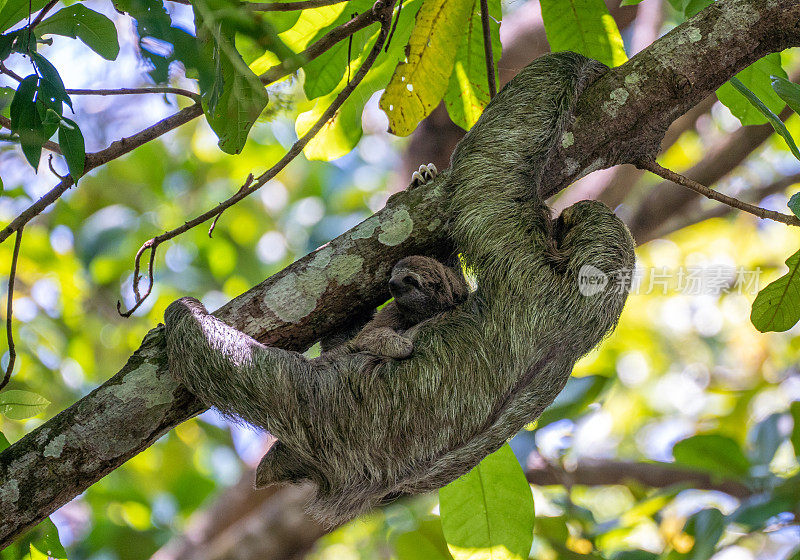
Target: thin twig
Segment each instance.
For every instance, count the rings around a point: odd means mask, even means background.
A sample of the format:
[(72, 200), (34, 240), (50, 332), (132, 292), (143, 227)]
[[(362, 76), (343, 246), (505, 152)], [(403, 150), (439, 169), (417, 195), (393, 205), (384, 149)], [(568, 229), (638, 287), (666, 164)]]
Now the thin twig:
[(98, 89), (67, 89), (66, 92), (71, 95), (107, 96), (120, 95), (155, 94), (171, 94), (183, 96), (190, 98), (196, 102), (200, 101), (200, 94), (182, 88), (166, 87), (143, 87), (139, 88)]
[[(96, 153), (86, 154), (85, 173), (99, 166), (109, 162), (158, 137), (188, 122), (202, 114), (202, 107), (198, 103), (180, 111), (129, 137), (114, 142), (108, 147)], [(65, 180), (61, 182), (21, 213), (7, 226), (0, 233), (0, 244), (2, 242), (53, 203), (75, 183), (69, 175)]]
[(13, 299), (13, 294), (16, 272), (20, 249), (23, 230), (21, 227), (16, 233), (15, 242), (12, 257), (8, 283), (7, 297), (6, 326), (7, 339), (9, 350), (9, 360), (2, 382), (0, 382), (0, 391), (6, 386), (10, 379), (16, 360), (16, 351), (12, 333)]
[[(268, 69), (259, 76), (263, 84), (270, 84), (297, 70), (303, 65), (318, 57), (339, 42), (374, 23), (380, 19), (374, 7), (328, 32), (324, 36), (304, 50), (297, 54)], [(376, 6), (382, 3), (378, 2)]]
[(246, 2), (241, 6), (254, 11), (296, 11), (333, 5), (342, 3), (348, 0), (303, 0), (305, 1), (285, 2), (269, 2), (263, 3), (251, 2)]
[(29, 31), (33, 31), (34, 28), (43, 20), (46, 15), (58, 2), (58, 0), (50, 0), (40, 11), (35, 18), (31, 22), (28, 27)]
[(481, 0), (480, 4), (481, 8), (481, 17), (485, 59), (490, 98), (494, 97), (497, 92), (496, 77), (490, 27), (488, 1), (486, 0)]
[(13, 71), (8, 68), (0, 61), (0, 73), (7, 75), (16, 81), (21, 82), (24, 78), (17, 74)]
[[(346, 85), (316, 122), (291, 148), (274, 166), (258, 177), (254, 184), (246, 186), (250, 179), (238, 189), (235, 194), (213, 208), (178, 227), (150, 239), (144, 243), (137, 253), (134, 263), (133, 288), (135, 299), (134, 305), (127, 311), (121, 311), (121, 303), (118, 302), (118, 312), (125, 317), (129, 317), (151, 293), (154, 283), (153, 264), (157, 247), (164, 242), (173, 238), (220, 214), (225, 210), (256, 191), (274, 177), (299, 155), (308, 143), (336, 113), (353, 91), (361, 82), (376, 60), (387, 38), (391, 22), (394, 0), (384, 3), (379, 0), (373, 9), (381, 25), (380, 33), (369, 54), (354, 76), (352, 81)], [(141, 257), (148, 248), (150, 252), (150, 265), (148, 273), (148, 287), (144, 295), (140, 295), (138, 283)]]
[(800, 227), (800, 220), (795, 216), (781, 213), (750, 204), (711, 189), (695, 181), (663, 167), (654, 161), (654, 160), (638, 162), (637, 167), (644, 169), (672, 182), (688, 188), (699, 194), (745, 212), (750, 213), (760, 218), (772, 220), (789, 225)]

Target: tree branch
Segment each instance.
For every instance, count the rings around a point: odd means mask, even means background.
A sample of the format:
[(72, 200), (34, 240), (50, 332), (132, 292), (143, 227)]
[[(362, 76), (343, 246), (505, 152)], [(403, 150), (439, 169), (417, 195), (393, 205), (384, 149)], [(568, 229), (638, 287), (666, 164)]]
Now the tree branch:
[[(577, 118), (545, 172), (544, 192), (551, 195), (588, 170), (627, 161), (642, 161), (655, 151), (668, 124), (748, 64), (766, 54), (800, 43), (800, 0), (720, 0), (587, 88), (579, 101)], [(0, 453), (0, 547), (7, 543), (150, 444), (168, 430), (203, 409), (200, 403), (173, 380), (166, 368), (161, 329), (149, 335), (121, 371), (102, 386)], [(387, 298), (386, 282), (391, 265), (405, 255), (424, 254), (442, 257), (451, 253), (443, 219), (443, 202), (434, 182), (394, 196), (381, 212), (237, 298), (218, 311), (216, 315), (238, 329), (272, 346), (300, 350), (344, 324), (349, 316), (374, 306)]]
[[(129, 137), (114, 142), (106, 148), (98, 152), (86, 155), (85, 173), (99, 166), (109, 162), (158, 137), (188, 122), (202, 114), (202, 107), (198, 104), (194, 104)], [(0, 244), (13, 233), (22, 227), (61, 197), (74, 183), (72, 177), (68, 176), (20, 214), (0, 232)]]

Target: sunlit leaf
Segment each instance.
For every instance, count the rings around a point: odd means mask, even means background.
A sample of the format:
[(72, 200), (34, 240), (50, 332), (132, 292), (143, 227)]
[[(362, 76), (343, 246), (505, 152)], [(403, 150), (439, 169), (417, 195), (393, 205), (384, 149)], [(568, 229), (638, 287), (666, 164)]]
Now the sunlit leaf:
[(70, 172), (74, 181), (77, 181), (83, 174), (85, 162), (85, 145), (84, 138), (77, 123), (65, 117), (59, 125), (58, 132), (59, 132), (58, 141)]
[(6, 437), (1, 431), (0, 433), (0, 452), (9, 447), (10, 443)]
[(737, 74), (735, 78), (724, 84), (716, 92), (719, 101), (728, 107), (743, 125), (750, 125), (763, 124), (773, 120), (766, 111), (776, 114), (782, 110), (785, 103), (772, 88), (772, 77), (776, 76), (786, 78), (786, 74), (781, 65), (780, 53), (775, 53), (764, 57)]
[(395, 551), (399, 560), (451, 560), (451, 556), (442, 532), (442, 526), (439, 519), (430, 519), (420, 523), (418, 529), (400, 534), (395, 541)]
[(5, 390), (0, 393), (0, 413), (12, 419), (19, 420), (29, 418), (43, 412), (50, 403), (49, 401), (40, 395), (28, 391), (18, 390)]
[(748, 476), (750, 464), (739, 445), (731, 438), (716, 434), (703, 434), (687, 438), (676, 443), (672, 450), (674, 458), (679, 465), (698, 469), (720, 477), (742, 478)]
[(115, 60), (120, 50), (116, 29), (112, 21), (104, 15), (90, 9), (81, 4), (75, 4), (59, 11), (44, 20), (35, 28), (38, 35), (51, 34), (61, 35), (79, 39), (98, 54), (108, 60)]
[[(418, 0), (405, 1), (394, 36), (387, 52), (382, 52), (377, 59), (376, 63), (331, 120), (326, 123), (319, 132), (304, 149), (305, 156), (309, 159), (331, 160), (349, 153), (357, 144), (363, 133), (361, 119), (364, 107), (372, 94), (386, 86), (398, 62), (404, 55), (404, 47), (411, 33), (414, 17), (422, 2)], [(320, 117), (347, 83), (345, 75), (333, 92), (317, 100), (313, 109), (298, 116), (295, 126), (298, 136), (304, 135)], [(377, 39), (377, 32), (375, 32), (358, 58), (351, 62), (351, 75), (358, 71), (364, 60)]]
[(611, 67), (623, 64), (627, 59), (622, 38), (615, 22), (603, 0), (541, 0), (540, 4), (547, 37), (552, 52), (565, 51), (573, 51), (597, 60)]
[[(490, 100), (480, 8), (481, 4), (480, 0), (474, 0), (463, 39), (457, 53), (448, 88), (444, 97), (449, 116), (455, 124), (467, 130), (475, 123)], [(490, 26), (495, 69), (501, 54), (501, 45), (499, 37), (499, 22), (502, 15), (499, 0), (488, 1), (490, 16)]]
[(472, 0), (426, 0), (417, 14), (415, 26), (408, 42), (407, 61), (398, 65), (379, 102), (380, 108), (388, 115), (390, 132), (406, 137), (438, 104), (447, 89), (458, 49), (473, 5)]
[(527, 559), (532, 543), (534, 523), (534, 506), (530, 487), (520, 466), (509, 445), (505, 444), (496, 452), (488, 456), (470, 472), (439, 490), (440, 508), (443, 532), (452, 556), (457, 560), (478, 559)]
[(787, 259), (786, 263), (789, 268), (788, 272), (762, 289), (753, 302), (750, 319), (753, 325), (761, 332), (776, 331), (780, 332), (788, 330), (800, 320), (800, 274), (796, 274), (800, 266), (800, 250)]

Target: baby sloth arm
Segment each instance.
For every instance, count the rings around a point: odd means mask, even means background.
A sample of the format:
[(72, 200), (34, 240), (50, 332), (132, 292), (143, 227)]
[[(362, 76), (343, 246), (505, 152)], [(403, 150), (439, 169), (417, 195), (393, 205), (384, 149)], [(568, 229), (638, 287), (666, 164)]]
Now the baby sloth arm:
[(397, 359), (401, 359), (409, 357), (413, 351), (413, 344), (412, 340), (403, 336), (399, 331), (406, 330), (405, 322), (395, 303), (391, 302), (378, 312), (374, 319), (365, 326), (351, 342), (351, 346), (354, 351), (365, 351), (377, 355)]

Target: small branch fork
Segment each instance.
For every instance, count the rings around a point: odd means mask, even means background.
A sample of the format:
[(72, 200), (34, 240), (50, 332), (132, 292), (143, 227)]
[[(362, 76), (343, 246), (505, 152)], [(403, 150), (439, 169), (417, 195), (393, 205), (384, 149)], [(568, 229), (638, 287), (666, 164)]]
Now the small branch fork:
[[(380, 22), (381, 30), (369, 54), (350, 82), (342, 90), (331, 104), (306, 134), (299, 138), (287, 153), (273, 166), (253, 181), (251, 175), (235, 194), (211, 209), (178, 227), (150, 239), (144, 243), (137, 253), (134, 263), (133, 288), (135, 298), (134, 305), (127, 311), (122, 311), (120, 301), (117, 305), (118, 312), (125, 317), (129, 317), (151, 293), (154, 283), (154, 262), (156, 250), (159, 245), (183, 233), (212, 218), (216, 218), (227, 209), (256, 191), (274, 177), (299, 155), (308, 143), (336, 113), (369, 71), (380, 53), (388, 37), (395, 0), (379, 0), (373, 7), (374, 19)], [(150, 249), (148, 264), (148, 285), (143, 294), (139, 285), (142, 255)], [(212, 235), (216, 219), (208, 232)]]
[(800, 227), (800, 220), (796, 216), (770, 210), (751, 204), (742, 201), (711, 189), (695, 181), (663, 167), (653, 160), (638, 162), (637, 167), (651, 172), (669, 181), (688, 188), (701, 195), (734, 208), (754, 215), (763, 219), (768, 219), (792, 226)]

